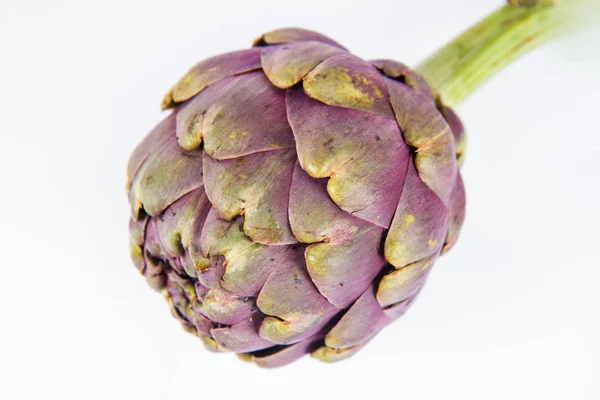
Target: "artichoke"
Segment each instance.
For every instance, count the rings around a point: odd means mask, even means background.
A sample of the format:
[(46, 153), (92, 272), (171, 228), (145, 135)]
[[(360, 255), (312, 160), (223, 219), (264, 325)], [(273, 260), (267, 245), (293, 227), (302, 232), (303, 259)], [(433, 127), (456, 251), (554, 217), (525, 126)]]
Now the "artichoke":
[(163, 292), (174, 314), (186, 330), (198, 336), (210, 350), (233, 352), (264, 367), (281, 366), (309, 353), (321, 361), (341, 360), (354, 354), (389, 323), (404, 314), (416, 298), (437, 258), (455, 244), (465, 215), (465, 192), (459, 171), (464, 145), (463, 125), (453, 111), (437, 100), (421, 75), (403, 64), (389, 60), (364, 61), (348, 52), (343, 46), (319, 33), (291, 27), (270, 32), (257, 39), (251, 49), (218, 55), (194, 66), (166, 95), (162, 107), (173, 110), (135, 149), (128, 166), (128, 189), (132, 215), (130, 226), (133, 262), (152, 288)]

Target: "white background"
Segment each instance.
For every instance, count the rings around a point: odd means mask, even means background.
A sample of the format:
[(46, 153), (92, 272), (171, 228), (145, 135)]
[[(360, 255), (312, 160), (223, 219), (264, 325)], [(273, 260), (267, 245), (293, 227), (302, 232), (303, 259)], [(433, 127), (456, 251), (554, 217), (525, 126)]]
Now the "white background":
[(600, 263), (598, 259), (600, 228), (599, 29), (555, 42), (523, 58), (483, 87), (457, 109), (470, 132), (464, 175), (468, 193), (468, 215), (459, 245), (439, 262), (418, 302), (404, 318), (385, 329), (369, 346), (347, 361), (328, 366), (308, 357), (285, 368), (264, 371), (231, 355), (207, 353), (198, 339), (185, 333), (171, 316), (161, 296), (148, 288), (129, 261), (125, 167), (130, 151), (162, 116), (158, 108), (163, 94), (195, 62), (221, 52), (248, 47), (254, 37), (273, 28), (290, 25), (311, 28), (326, 33), (364, 58), (395, 58), (414, 65), (441, 44), (500, 5), (502, 0), (286, 1), (279, 0), (211, 1), (50, 1), (0, 0), (0, 388), (0, 399), (205, 399), (209, 398), (272, 399), (371, 398), (428, 399), (600, 399)]

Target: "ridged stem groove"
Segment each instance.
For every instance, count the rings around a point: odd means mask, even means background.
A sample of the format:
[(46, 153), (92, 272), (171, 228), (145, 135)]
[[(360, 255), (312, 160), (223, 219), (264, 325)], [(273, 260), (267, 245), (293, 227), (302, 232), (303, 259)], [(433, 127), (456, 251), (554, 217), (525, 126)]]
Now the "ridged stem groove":
[(445, 104), (451, 107), (456, 106), (483, 83), (516, 59), (551, 39), (586, 25), (585, 21), (598, 18), (598, 3), (591, 4), (598, 0), (510, 0), (508, 4), (497, 10), (444, 46), (420, 64), (417, 69), (425, 78), (438, 98)]

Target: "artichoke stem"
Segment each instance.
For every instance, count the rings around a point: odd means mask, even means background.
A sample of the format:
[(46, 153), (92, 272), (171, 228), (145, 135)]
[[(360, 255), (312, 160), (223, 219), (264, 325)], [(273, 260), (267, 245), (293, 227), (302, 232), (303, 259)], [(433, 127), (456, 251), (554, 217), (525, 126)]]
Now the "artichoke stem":
[(461, 102), (483, 83), (513, 61), (533, 49), (556, 37), (599, 21), (599, 0), (509, 0), (507, 4), (470, 28), (440, 49), (420, 64), (417, 69), (425, 78), (438, 98), (446, 105), (453, 107)]

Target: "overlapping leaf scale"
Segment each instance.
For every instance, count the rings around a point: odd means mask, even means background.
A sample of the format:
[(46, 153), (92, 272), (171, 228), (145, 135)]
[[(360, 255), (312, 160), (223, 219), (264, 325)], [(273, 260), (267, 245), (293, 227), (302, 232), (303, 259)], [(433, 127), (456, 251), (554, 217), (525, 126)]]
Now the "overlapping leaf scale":
[(343, 52), (326, 59), (314, 68), (303, 80), (303, 88), (307, 95), (329, 105), (361, 110), (386, 116), (394, 116), (388, 98), (388, 91), (384, 77), (380, 73), (373, 65), (347, 52)]
[(445, 253), (453, 247), (457, 240), (465, 218), (466, 208), (466, 196), (464, 184), (460, 171), (457, 176), (457, 180), (451, 198), (450, 207), (449, 212), (450, 212), (448, 233), (445, 242), (442, 253)]
[(344, 52), (340, 48), (320, 42), (314, 41), (304, 41), (264, 47), (262, 50), (261, 59), (264, 72), (273, 85), (279, 88), (287, 89), (298, 83), (320, 63), (332, 56)]
[(195, 332), (195, 328), (193, 322), (193, 316), (199, 304), (198, 300), (194, 295), (194, 285), (189, 279), (182, 277), (173, 269), (169, 269), (165, 271), (167, 277), (166, 282), (165, 293), (168, 294), (168, 297), (173, 315), (180, 321), (186, 330)]
[(406, 85), (388, 78), (386, 81), (389, 89), (390, 101), (406, 143), (415, 148), (415, 155), (414, 162), (420, 177), (442, 201), (446, 206), (449, 202), (451, 193), (455, 184), (458, 167), (453, 135), (450, 127), (436, 107), (435, 101), (417, 93)]
[(144, 162), (150, 153), (163, 143), (172, 135), (175, 130), (175, 113), (172, 113), (162, 120), (135, 148), (129, 159), (127, 167), (127, 190), (129, 190), (134, 179), (140, 167)]
[(139, 168), (131, 185), (130, 196), (131, 211), (134, 218), (138, 216), (142, 208), (150, 216), (156, 216), (160, 214), (169, 206), (185, 194), (203, 185), (202, 172), (202, 157), (200, 153), (186, 151), (177, 144), (174, 130), (162, 143), (153, 149)]
[(290, 194), (290, 203), (289, 216), (293, 232), (300, 241), (312, 244), (306, 248), (305, 257), (307, 268), (311, 278), (321, 294), (332, 304), (340, 309), (344, 309), (357, 299), (371, 284), (387, 262), (380, 253), (381, 243), (384, 232), (383, 228), (360, 219), (340, 209), (328, 196), (325, 179), (317, 180), (311, 177), (297, 164), (294, 172)]
[(287, 98), (288, 116), (296, 141), (296, 153), (301, 166), (313, 178), (329, 178), (327, 190), (331, 198), (341, 209), (384, 228), (388, 228), (399, 200), (408, 163), (410, 159), (410, 151), (403, 141), (396, 121), (392, 118), (354, 109), (330, 106), (306, 96), (299, 86), (288, 90)]
[(185, 149), (195, 149), (204, 141), (204, 151), (216, 159), (229, 159), (263, 151), (294, 147), (294, 138), (286, 118), (285, 103), (285, 92), (274, 87), (260, 70), (229, 78), (223, 79), (200, 93), (182, 106), (177, 118), (177, 134), (179, 142)]
[(189, 70), (173, 87), (164, 98), (162, 104), (163, 108), (167, 108), (172, 107), (191, 98), (213, 83), (223, 78), (262, 68), (261, 67), (260, 54), (260, 49), (255, 48), (222, 54), (205, 60), (199, 63)]
[[(424, 284), (430, 269), (445, 243), (450, 245), (462, 222), (461, 212), (464, 212), (464, 193), (458, 171), (455, 137), (443, 114), (438, 110), (428, 91), (416, 90), (400, 82), (388, 79), (390, 100), (406, 142), (415, 148), (414, 162), (410, 163), (402, 195), (386, 240), (384, 250), (385, 258), (398, 269), (383, 277), (379, 284), (376, 298), (380, 304), (387, 307), (387, 314), (402, 314), (408, 305)], [(408, 76), (399, 65), (380, 63), (379, 67), (388, 75), (406, 80)], [(449, 227), (451, 216), (456, 221)], [(416, 86), (414, 78), (411, 83)]]
[(262, 35), (254, 41), (253, 46), (263, 46), (284, 43), (288, 43), (306, 41), (315, 41), (331, 45), (345, 50), (341, 45), (324, 35), (317, 32), (312, 31), (300, 28), (283, 28), (271, 31)]
[(256, 153), (234, 159), (216, 160), (204, 152), (204, 174), (205, 190), (213, 206), (218, 212), (220, 218), (231, 220), (240, 215), (244, 215), (243, 231), (255, 242), (266, 244), (288, 244), (296, 242), (289, 225), (287, 214), (290, 183), (297, 152), (293, 149), (280, 149), (275, 150)]
[(258, 334), (264, 315), (256, 313), (251, 316), (236, 324), (229, 326), (223, 326), (211, 329), (210, 334), (221, 349), (238, 353), (247, 353), (265, 349), (273, 346), (273, 343), (263, 338)]
[(277, 344), (288, 344), (295, 343), (308, 338), (318, 333), (340, 309), (332, 305), (318, 290), (307, 271), (304, 256), (304, 246), (300, 245), (288, 246), (292, 256), (289, 262), (278, 266), (274, 269), (262, 288), (258, 297), (257, 304), (260, 310), (268, 316), (262, 323), (260, 329), (260, 336)]
[[(339, 311), (322, 297), (311, 282), (306, 270), (303, 245), (269, 246), (254, 242), (243, 232), (244, 217), (239, 217), (231, 221), (220, 219), (214, 208), (207, 217), (199, 243), (204, 256), (208, 259), (217, 259), (216, 265), (224, 265), (220, 278), (207, 284), (210, 289), (199, 294), (203, 300), (204, 307), (201, 312), (212, 320), (232, 326), (212, 330), (214, 342), (222, 349), (245, 349), (245, 344), (249, 346), (246, 351), (254, 351), (256, 346), (264, 348), (266, 339), (272, 345), (295, 343), (315, 334)], [(224, 315), (216, 315), (211, 308), (222, 310), (235, 310)], [(259, 329), (253, 332), (249, 325), (257, 327), (256, 319), (261, 320)], [(204, 273), (211, 272), (211, 267), (197, 278), (202, 282)], [(253, 309), (256, 294), (258, 311)], [(249, 304), (246, 309), (239, 304)], [(213, 293), (222, 295), (217, 298)]]
[[(288, 246), (269, 246), (252, 241), (243, 231), (244, 217), (239, 217), (232, 221), (220, 220), (214, 208), (209, 214), (200, 238), (199, 243), (204, 256), (224, 266), (222, 273), (217, 282), (222, 287), (241, 296), (257, 296), (273, 269), (283, 264), (294, 262), (293, 254)], [(207, 287), (215, 287), (208, 282)]]
[(330, 363), (340, 361), (348, 358), (352, 356), (358, 352), (363, 346), (362, 345), (344, 349), (336, 349), (326, 346), (322, 346), (318, 348), (311, 353), (312, 356), (320, 361)]
[(232, 85), (240, 80), (242, 76), (224, 77), (179, 106), (176, 113), (172, 113), (176, 116), (176, 134), (178, 142), (183, 149), (190, 150), (194, 150), (199, 148), (202, 143), (205, 132), (204, 117), (215, 100), (225, 93)]
[[(162, 216), (151, 218), (145, 233), (145, 249), (146, 261), (149, 266), (145, 272), (146, 277), (152, 287), (164, 290), (175, 317), (179, 319), (185, 329), (200, 336), (207, 347), (216, 350), (226, 350), (219, 341), (212, 337), (212, 329), (218, 326), (221, 330), (228, 329), (254, 317), (260, 317), (255, 302), (255, 298), (231, 292), (221, 286), (221, 281), (218, 277), (206, 286), (202, 275), (211, 273), (218, 261), (211, 263), (203, 270), (194, 270), (199, 280), (195, 281), (182, 265), (186, 258), (181, 252), (197, 246), (200, 236), (200, 230), (204, 231), (196, 220), (188, 220), (185, 212), (196, 206), (201, 208), (206, 204), (201, 201), (206, 197), (200, 188), (197, 194), (193, 192), (185, 196), (166, 210)], [(254, 337), (258, 337), (258, 329), (253, 333), (235, 328), (238, 341), (247, 341)], [(212, 223), (206, 214), (202, 225), (210, 229)], [(167, 242), (173, 247), (170, 251), (163, 243)], [(176, 246), (173, 238), (183, 239)], [(180, 257), (173, 257), (173, 248)], [(263, 339), (257, 339), (261, 344)], [(206, 213), (199, 210), (201, 215)], [(250, 339), (243, 337), (249, 335)]]
[(441, 105), (440, 109), (452, 131), (454, 138), (455, 144), (455, 148), (457, 159), (458, 165), (461, 166), (464, 161), (464, 157), (466, 148), (467, 137), (462, 122), (453, 110), (447, 106)]
[(439, 249), (437, 253), (393, 271), (382, 278), (379, 284), (377, 294), (377, 299), (381, 305), (385, 307), (400, 303), (413, 298), (420, 291), (426, 280), (431, 268), (435, 262), (439, 253)]
[(415, 296), (407, 300), (402, 301), (394, 304), (384, 309), (384, 314), (392, 319), (396, 319), (400, 317), (405, 314), (412, 304), (416, 298), (419, 292)]
[(166, 252), (172, 257), (183, 257), (191, 246), (193, 238), (200, 232), (211, 206), (202, 187), (200, 187), (186, 194), (174, 203), (157, 218), (157, 228), (160, 240)]
[(412, 162), (409, 166), (402, 195), (385, 242), (384, 250), (385, 258), (398, 269), (435, 254), (442, 247), (447, 232), (449, 211), (440, 199), (421, 179), (414, 164)]
[(249, 297), (239, 295), (226, 290), (222, 288), (209, 289), (202, 299), (203, 305), (202, 313), (212, 321), (217, 323), (230, 325), (238, 323), (248, 318), (253, 314), (255, 305), (253, 299)]
[(385, 59), (371, 61), (373, 62), (371, 63), (386, 76), (395, 80), (397, 80), (403, 83), (409, 87), (417, 94), (422, 95), (431, 99), (434, 99), (431, 89), (423, 77), (423, 76), (406, 65), (393, 60)]
[(325, 345), (332, 348), (341, 349), (345, 349), (364, 344), (378, 333), (385, 325), (391, 321), (383, 312), (381, 305), (376, 301), (374, 288), (369, 288), (352, 306), (344, 315), (338, 323), (330, 330), (325, 338)]
[(145, 237), (146, 226), (149, 218), (146, 214), (137, 219), (130, 218), (129, 224), (130, 242), (130, 255), (135, 267), (143, 274), (145, 270), (144, 249), (143, 249)]
[(166, 278), (165, 271), (168, 267), (166, 262), (167, 256), (166, 252), (163, 248), (156, 228), (156, 221), (154, 218), (150, 218), (146, 226), (145, 238), (143, 250), (144, 266), (143, 274), (151, 288), (158, 290), (163, 289), (166, 283)]
[(265, 368), (273, 368), (283, 366), (297, 360), (318, 348), (323, 339), (321, 333), (291, 345), (284, 345), (272, 347), (261, 351), (243, 354), (237, 354), (241, 359), (254, 362), (259, 366)]

